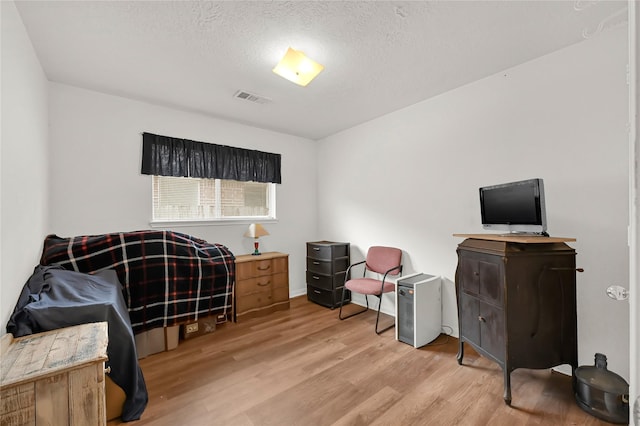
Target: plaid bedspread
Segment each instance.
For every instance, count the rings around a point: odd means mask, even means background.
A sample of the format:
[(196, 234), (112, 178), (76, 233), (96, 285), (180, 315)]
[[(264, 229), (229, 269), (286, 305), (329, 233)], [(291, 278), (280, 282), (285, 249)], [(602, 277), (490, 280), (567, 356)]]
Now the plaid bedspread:
[(235, 277), (235, 257), (225, 245), (208, 242), (185, 234), (168, 231), (138, 231), (66, 238), (50, 235), (46, 237), (40, 264), (45, 265), (59, 265), (66, 269), (86, 273), (90, 273), (114, 268), (123, 287), (122, 291), (128, 308), (134, 334), (158, 327), (171, 326), (210, 315), (231, 312), (233, 300), (232, 294)]

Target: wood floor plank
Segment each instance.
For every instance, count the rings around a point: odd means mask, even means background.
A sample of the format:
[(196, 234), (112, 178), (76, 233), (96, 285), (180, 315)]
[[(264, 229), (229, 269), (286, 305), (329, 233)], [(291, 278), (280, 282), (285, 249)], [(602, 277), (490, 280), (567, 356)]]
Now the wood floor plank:
[(395, 390), (390, 387), (385, 386), (367, 399), (345, 411), (338, 413), (339, 417), (336, 421), (332, 422), (332, 426), (362, 426), (371, 424), (397, 402), (402, 397), (402, 393)]
[[(371, 311), (340, 322), (337, 311), (308, 302), (304, 296), (291, 299), (291, 309), (237, 323), (225, 323), (212, 333), (180, 342), (178, 349), (149, 356), (140, 362), (149, 392), (149, 404), (140, 420), (130, 424), (159, 426), (172, 425), (294, 426), (419, 425), (578, 425), (599, 426), (607, 424), (584, 412), (575, 403), (569, 377), (549, 370), (517, 370), (512, 373), (512, 406), (507, 406), (502, 399), (503, 375), (499, 366), (466, 347), (463, 366), (457, 364), (458, 339), (442, 335), (431, 344), (417, 349), (396, 340), (393, 329), (377, 336), (374, 331), (375, 313)], [(109, 426), (121, 424), (120, 420), (112, 420)]]

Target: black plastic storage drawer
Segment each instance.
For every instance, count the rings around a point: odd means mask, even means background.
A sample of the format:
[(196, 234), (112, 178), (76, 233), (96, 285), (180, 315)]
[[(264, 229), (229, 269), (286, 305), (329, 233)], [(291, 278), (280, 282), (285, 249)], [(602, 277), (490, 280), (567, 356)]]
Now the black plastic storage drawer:
[[(330, 290), (314, 287), (307, 284), (307, 292), (308, 300), (327, 307), (332, 308), (338, 308), (340, 305), (342, 294), (342, 288), (334, 290)], [(349, 290), (345, 290), (345, 304), (350, 301), (351, 292)]]
[(329, 290), (336, 289), (343, 286), (345, 282), (345, 278), (346, 272), (341, 273), (333, 275), (328, 275), (318, 274), (313, 272), (307, 271), (306, 276), (306, 283), (312, 286)]
[(335, 259), (333, 262), (329, 261), (319, 260), (312, 258), (307, 257), (307, 271), (314, 272), (319, 274), (330, 275), (338, 273), (342, 273), (346, 271), (349, 266), (348, 262), (348, 258), (343, 258)]
[[(347, 270), (349, 266), (350, 243), (345, 243), (328, 241), (324, 241), (307, 242), (306, 277), (308, 300), (332, 308), (338, 307), (340, 303)], [(350, 300), (350, 292), (347, 291), (345, 302)]]
[(307, 257), (325, 260), (331, 260), (338, 257), (349, 257), (349, 243), (335, 243), (327, 241), (319, 241), (317, 242), (313, 242), (307, 243)]

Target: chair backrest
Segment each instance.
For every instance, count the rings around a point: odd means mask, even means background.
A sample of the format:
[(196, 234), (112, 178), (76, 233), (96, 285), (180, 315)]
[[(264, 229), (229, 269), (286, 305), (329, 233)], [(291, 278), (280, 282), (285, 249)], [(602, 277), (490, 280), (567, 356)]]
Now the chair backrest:
[[(393, 247), (373, 246), (368, 249), (366, 260), (366, 267), (371, 271), (383, 274), (392, 268), (401, 265), (402, 250)], [(397, 275), (401, 272), (401, 268), (397, 268), (388, 274), (393, 275)]]

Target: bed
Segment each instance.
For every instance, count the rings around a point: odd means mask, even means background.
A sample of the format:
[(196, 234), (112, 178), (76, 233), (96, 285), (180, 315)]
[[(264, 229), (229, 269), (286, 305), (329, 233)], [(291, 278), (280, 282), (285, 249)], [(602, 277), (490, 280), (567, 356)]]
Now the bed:
[(58, 265), (66, 269), (86, 273), (93, 273), (114, 268), (123, 287), (123, 295), (128, 308), (132, 327), (135, 334), (159, 327), (167, 327), (193, 321), (211, 315), (231, 316), (233, 304), (233, 288), (235, 277), (235, 257), (227, 247), (218, 243), (211, 243), (186, 234), (170, 231), (146, 230), (64, 238), (51, 234), (45, 238), (40, 265)]

